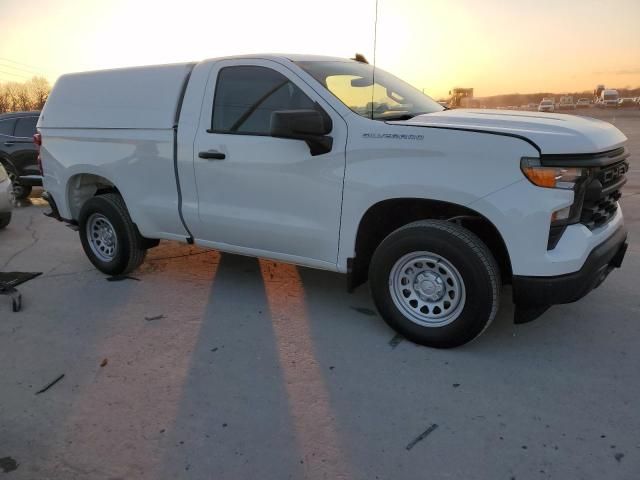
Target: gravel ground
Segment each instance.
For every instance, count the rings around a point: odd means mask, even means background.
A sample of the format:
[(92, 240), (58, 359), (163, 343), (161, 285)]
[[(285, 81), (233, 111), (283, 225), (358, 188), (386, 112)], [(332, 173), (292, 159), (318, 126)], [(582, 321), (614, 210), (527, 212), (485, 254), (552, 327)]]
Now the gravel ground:
[[(631, 168), (622, 204), (632, 239), (625, 263), (601, 287), (576, 304), (552, 307), (539, 321), (515, 327), (507, 288), (497, 320), (479, 340), (456, 350), (442, 351), (419, 347), (397, 337), (376, 314), (366, 287), (347, 295), (343, 276), (166, 242), (150, 252), (147, 263), (129, 279), (111, 283), (94, 270), (82, 252), (77, 233), (41, 215), (45, 205), (38, 197), (16, 210), (13, 224), (0, 235), (0, 270), (41, 271), (44, 275), (23, 285), (24, 311), (13, 314), (7, 301), (0, 298), (0, 478), (23, 479), (417, 479), (637, 479), (640, 474), (640, 377), (640, 296), (640, 112), (592, 112), (615, 123), (630, 138)], [(36, 392), (64, 373), (64, 378), (42, 394)]]

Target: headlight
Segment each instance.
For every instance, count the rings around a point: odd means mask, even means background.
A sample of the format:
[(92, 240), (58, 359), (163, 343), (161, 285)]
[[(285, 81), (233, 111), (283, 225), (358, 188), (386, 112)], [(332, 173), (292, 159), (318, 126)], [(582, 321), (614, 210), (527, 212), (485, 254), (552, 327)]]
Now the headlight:
[(7, 173), (3, 166), (1, 164), (0, 167), (0, 182), (4, 182), (8, 177)]
[(572, 190), (576, 190), (581, 183), (588, 178), (589, 172), (587, 168), (567, 167), (546, 167), (541, 165), (539, 159), (531, 158), (523, 158), (521, 161), (521, 169), (524, 175), (535, 185), (540, 187)]
[(590, 169), (579, 167), (560, 167), (542, 166), (538, 158), (521, 158), (521, 170), (530, 182), (540, 187), (574, 191), (574, 198), (572, 204), (552, 212), (550, 216), (550, 228), (547, 249), (552, 250), (557, 244), (567, 226), (579, 222), (585, 195), (585, 191), (591, 174)]

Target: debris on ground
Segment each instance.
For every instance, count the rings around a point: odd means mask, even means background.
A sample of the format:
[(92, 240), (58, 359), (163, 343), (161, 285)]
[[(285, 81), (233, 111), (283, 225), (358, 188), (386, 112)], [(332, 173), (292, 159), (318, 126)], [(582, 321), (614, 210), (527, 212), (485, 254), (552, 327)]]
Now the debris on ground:
[(20, 293), (16, 288), (17, 286), (30, 280), (42, 274), (42, 272), (0, 272), (0, 295), (5, 295), (11, 297), (12, 301), (12, 312), (19, 312), (22, 307), (22, 297)]
[(35, 393), (37, 395), (45, 392), (57, 383), (64, 378), (65, 374), (61, 374), (55, 379), (40, 390)]
[(166, 318), (165, 315), (161, 314), (161, 315), (146, 317), (148, 316), (145, 316), (145, 320), (148, 321), (153, 321), (162, 319)]
[(129, 279), (130, 280), (140, 281), (141, 280), (137, 278), (132, 276), (124, 275), (114, 275), (116, 276), (111, 276), (106, 278), (106, 280), (110, 282), (114, 282), (121, 281)]
[(624, 456), (624, 454), (622, 453), (616, 453), (614, 456), (614, 459), (615, 457), (616, 461), (621, 462), (621, 461)]
[(421, 441), (429, 435), (436, 429), (438, 428), (438, 424), (433, 424), (406, 446), (406, 450), (411, 450), (417, 443)]
[(373, 310), (366, 308), (361, 307), (357, 307), (351, 306), (350, 308), (353, 310), (357, 311), (359, 313), (369, 316), (375, 316), (376, 314)]
[(393, 348), (391, 349), (395, 349), (404, 339), (400, 334), (396, 334), (389, 342), (389, 345)]
[(106, 358), (104, 358), (100, 364), (100, 367), (105, 367), (108, 363), (108, 359)]
[(8, 473), (13, 471), (17, 469), (19, 465), (16, 460), (11, 457), (4, 457), (0, 458), (0, 467), (4, 473)]

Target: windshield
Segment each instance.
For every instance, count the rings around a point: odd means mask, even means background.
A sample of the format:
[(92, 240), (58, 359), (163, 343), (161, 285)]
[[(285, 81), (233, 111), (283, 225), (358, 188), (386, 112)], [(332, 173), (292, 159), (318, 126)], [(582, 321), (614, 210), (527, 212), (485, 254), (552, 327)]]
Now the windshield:
[(432, 99), (410, 85), (394, 76), (378, 68), (375, 69), (375, 85), (372, 65), (357, 62), (341, 61), (304, 61), (295, 63), (312, 76), (349, 108), (356, 113), (364, 117), (376, 120), (400, 120), (412, 118), (417, 115), (442, 111), (444, 108)]
[(551, 105), (552, 103), (551, 101), (545, 100), (541, 102), (541, 105)]
[(618, 98), (617, 94), (607, 93), (609, 94), (604, 94), (604, 99), (607, 100), (617, 100)]

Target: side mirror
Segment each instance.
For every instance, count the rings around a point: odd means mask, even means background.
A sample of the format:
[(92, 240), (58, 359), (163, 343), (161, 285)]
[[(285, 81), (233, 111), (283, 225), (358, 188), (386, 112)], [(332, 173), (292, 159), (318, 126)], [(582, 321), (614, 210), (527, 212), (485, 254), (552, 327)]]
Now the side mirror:
[(301, 140), (305, 141), (309, 147), (312, 156), (324, 154), (331, 151), (333, 141), (332, 137), (328, 136), (332, 129), (332, 123), (329, 116), (313, 109), (285, 110), (271, 112), (270, 135), (279, 138), (285, 138)]

